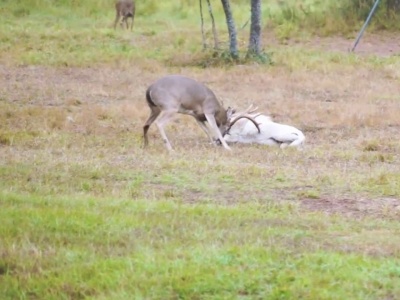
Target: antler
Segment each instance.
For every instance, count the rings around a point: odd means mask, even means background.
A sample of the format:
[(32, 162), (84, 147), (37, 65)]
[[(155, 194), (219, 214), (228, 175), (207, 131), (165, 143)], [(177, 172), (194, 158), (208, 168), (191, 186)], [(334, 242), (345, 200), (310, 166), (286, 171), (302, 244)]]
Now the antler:
[(249, 115), (257, 111), (258, 109), (258, 107), (253, 107), (253, 104), (251, 104), (243, 113), (243, 114), (247, 114)]
[(236, 118), (237, 116), (244, 115), (250, 115), (257, 111), (258, 110), (258, 106), (254, 107), (253, 103), (252, 105), (251, 103), (250, 106), (243, 111), (239, 113), (232, 115), (232, 118)]
[(259, 133), (261, 132), (259, 125), (256, 121), (255, 118), (260, 115), (262, 115), (259, 113), (252, 116), (248, 115), (249, 114), (240, 115), (233, 119), (230, 123), (225, 133), (226, 134), (228, 134), (233, 125), (239, 120), (243, 118), (245, 118), (251, 121), (256, 127)]
[(232, 120), (229, 122), (229, 126), (228, 127), (224, 133), (224, 135), (229, 134), (229, 132), (233, 125), (239, 120), (243, 118), (245, 118), (251, 121), (256, 127), (259, 133), (261, 133), (261, 131), (259, 125), (261, 125), (256, 122), (255, 118), (262, 114), (260, 113), (255, 113), (258, 109), (258, 107), (254, 107), (253, 103), (247, 109), (242, 112), (232, 114), (231, 117)]

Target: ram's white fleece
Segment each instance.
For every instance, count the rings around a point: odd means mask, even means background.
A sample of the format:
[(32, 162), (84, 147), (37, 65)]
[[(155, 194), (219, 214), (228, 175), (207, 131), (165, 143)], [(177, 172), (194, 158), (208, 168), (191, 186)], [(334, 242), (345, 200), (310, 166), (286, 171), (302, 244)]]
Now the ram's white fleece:
[(255, 120), (260, 124), (260, 134), (254, 124), (247, 119), (238, 120), (231, 128), (229, 134), (224, 136), (225, 141), (229, 143), (253, 143), (271, 145), (277, 145), (283, 148), (288, 146), (293, 147), (302, 148), (305, 140), (304, 134), (298, 129), (292, 126), (273, 122), (270, 117), (263, 115), (255, 116)]

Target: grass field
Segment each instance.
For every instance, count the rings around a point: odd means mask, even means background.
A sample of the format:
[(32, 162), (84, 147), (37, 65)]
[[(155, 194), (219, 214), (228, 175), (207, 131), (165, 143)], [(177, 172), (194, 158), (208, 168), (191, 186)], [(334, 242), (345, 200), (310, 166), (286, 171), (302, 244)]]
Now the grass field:
[[(202, 48), (197, 11), (187, 0), (164, 6), (164, 12), (151, 1), (144, 1), (138, 12), (133, 32), (111, 29), (114, 13), (105, 0), (90, 8), (73, 1), (70, 7), (45, 5), (48, 1), (32, 1), (27, 9), (10, 1), (2, 1), (0, 9), (0, 90), (0, 299), (400, 299), (400, 62), (399, 35), (395, 33), (366, 34), (356, 53), (347, 53), (354, 40), (337, 36), (319, 38), (306, 31), (292, 40), (288, 24), (264, 30), (263, 45), (273, 61), (272, 65), (247, 64), (225, 65)], [(149, 149), (142, 149), (142, 126), (149, 114), (145, 101), (145, 90), (154, 80), (168, 73), (184, 74), (207, 84), (226, 105), (243, 109), (253, 102), (277, 121), (296, 126), (306, 134), (305, 151), (254, 145), (232, 145), (232, 153), (211, 145), (194, 120), (180, 115), (166, 130), (175, 150), (172, 154), (167, 153), (156, 128), (151, 127)], [(227, 39), (219, 9), (214, 3), (222, 47)], [(241, 50), (246, 51), (248, 27), (238, 33)], [(238, 24), (243, 24), (249, 17), (235, 6)], [(211, 45), (210, 28), (206, 34)]]

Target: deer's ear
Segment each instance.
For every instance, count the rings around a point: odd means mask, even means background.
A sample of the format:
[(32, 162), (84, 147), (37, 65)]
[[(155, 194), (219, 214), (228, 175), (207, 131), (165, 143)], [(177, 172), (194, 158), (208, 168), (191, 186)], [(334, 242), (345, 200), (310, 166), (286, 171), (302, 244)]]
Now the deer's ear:
[(236, 111), (236, 110), (230, 107), (228, 107), (228, 109), (226, 111), (227, 116), (229, 117), (233, 115)]

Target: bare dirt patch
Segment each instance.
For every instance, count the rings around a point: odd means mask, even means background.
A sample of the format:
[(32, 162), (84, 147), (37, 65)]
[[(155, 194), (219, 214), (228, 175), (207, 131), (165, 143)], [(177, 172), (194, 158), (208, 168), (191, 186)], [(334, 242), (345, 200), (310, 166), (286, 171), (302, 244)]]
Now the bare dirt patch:
[[(400, 33), (390, 33), (386, 32), (376, 33), (371, 33), (365, 32), (359, 42), (354, 51), (355, 54), (362, 55), (375, 55), (381, 57), (400, 56)], [(278, 41), (274, 35), (268, 35), (265, 41), (267, 45), (271, 43), (276, 44), (285, 44), (291, 46), (300, 45), (298, 46), (307, 47), (311, 49), (333, 52), (347, 53), (350, 52), (354, 45), (358, 33), (354, 33), (354, 36), (346, 38), (341, 36), (323, 37), (311, 37), (307, 39), (298, 40), (296, 39), (290, 39), (283, 41)]]
[(329, 214), (337, 214), (344, 215), (348, 217), (354, 217), (358, 218), (363, 217), (381, 217), (385, 218), (390, 217), (397, 219), (400, 215), (400, 199), (392, 198), (362, 198), (354, 196), (346, 198), (330, 196), (328, 197), (322, 197), (319, 199), (314, 199), (306, 198), (301, 200), (301, 208), (311, 211), (320, 211)]

